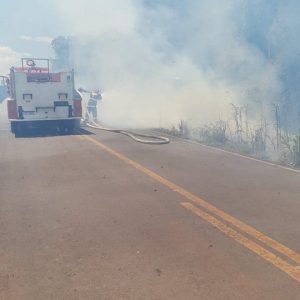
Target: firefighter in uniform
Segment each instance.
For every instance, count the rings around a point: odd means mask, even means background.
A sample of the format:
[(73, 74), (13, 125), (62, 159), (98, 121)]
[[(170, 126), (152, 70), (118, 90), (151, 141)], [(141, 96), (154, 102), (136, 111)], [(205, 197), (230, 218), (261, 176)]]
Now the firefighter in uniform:
[[(98, 119), (97, 106), (98, 102), (102, 100), (102, 98), (101, 94), (99, 90), (94, 90), (96, 91), (90, 92), (90, 96), (88, 101), (87, 104), (87, 110), (85, 116), (84, 122), (85, 124), (89, 122), (87, 121), (90, 121), (90, 117), (92, 116), (95, 123), (98, 123)], [(89, 92), (85, 90), (81, 88), (81, 89), (78, 90), (81, 92)]]

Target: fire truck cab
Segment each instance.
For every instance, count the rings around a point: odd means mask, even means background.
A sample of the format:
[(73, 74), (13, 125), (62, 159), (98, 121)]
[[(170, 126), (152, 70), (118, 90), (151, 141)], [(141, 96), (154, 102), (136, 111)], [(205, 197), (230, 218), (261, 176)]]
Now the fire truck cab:
[(71, 133), (80, 126), (80, 120), (82, 115), (81, 96), (75, 91), (74, 80), (74, 70), (56, 73), (50, 72), (50, 66), (49, 59), (26, 58), (22, 58), (22, 67), (11, 67), (9, 78), (7, 82), (9, 94), (7, 102), (8, 116), (11, 126), (11, 131), (17, 135), (32, 128), (42, 129), (40, 130), (54, 129), (64, 133)]

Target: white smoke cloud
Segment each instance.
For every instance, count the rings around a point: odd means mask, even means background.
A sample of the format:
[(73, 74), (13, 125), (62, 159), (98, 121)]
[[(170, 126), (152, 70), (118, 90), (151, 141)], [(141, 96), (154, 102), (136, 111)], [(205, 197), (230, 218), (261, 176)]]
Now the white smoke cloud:
[[(31, 54), (21, 53), (17, 52), (10, 48), (5, 46), (0, 46), (0, 75), (5, 76), (9, 75), (9, 71), (12, 66), (19, 65), (21, 57), (25, 56), (29, 56)], [(6, 102), (5, 101), (1, 103), (0, 104), (0, 127), (3, 126), (3, 123), (7, 124), (7, 117)]]
[(28, 35), (22, 35), (21, 34), (20, 39), (23, 40), (30, 42), (43, 43), (47, 44), (51, 44), (51, 43), (53, 39), (52, 37), (46, 36), (36, 36), (36, 37)]
[(91, 87), (100, 87), (104, 92), (104, 100), (101, 108), (102, 119), (110, 124), (132, 126), (161, 126), (178, 124), (181, 119), (189, 120), (195, 123), (202, 123), (228, 117), (229, 103), (239, 103), (247, 100), (270, 102), (278, 97), (281, 87), (276, 64), (270, 63), (258, 49), (246, 41), (241, 34), (241, 24), (235, 21), (236, 13), (242, 2), (238, 0), (218, 1), (186, 1), (173, 3), (156, 1), (118, 0), (109, 1), (83, 0), (75, 1), (57, 1), (56, 5), (64, 22), (66, 32), (75, 37), (74, 50), (74, 57), (79, 76), (79, 82)]
[[(12, 48), (0, 46), (0, 75), (6, 76), (9, 72), (9, 68), (18, 60), (19, 56), (19, 54), (11, 49)], [(6, 119), (7, 121), (6, 107), (6, 103), (1, 101), (0, 102), (0, 128), (1, 130), (4, 126)]]
[(56, 5), (59, 12), (61, 12), (61, 18), (64, 22), (66, 31), (71, 35), (90, 36), (98, 37), (100, 34), (104, 34), (109, 32), (114, 33), (121, 33), (125, 34), (133, 32), (135, 28), (137, 15), (135, 6), (133, 0), (112, 0), (108, 1), (104, 0), (78, 0), (75, 2), (71, 0), (66, 0), (62, 1), (56, 1)]
[(21, 53), (19, 53), (8, 47), (2, 46), (0, 46), (0, 75), (7, 75), (9, 72), (10, 67), (11, 67), (17, 63), (18, 63), (23, 54)]

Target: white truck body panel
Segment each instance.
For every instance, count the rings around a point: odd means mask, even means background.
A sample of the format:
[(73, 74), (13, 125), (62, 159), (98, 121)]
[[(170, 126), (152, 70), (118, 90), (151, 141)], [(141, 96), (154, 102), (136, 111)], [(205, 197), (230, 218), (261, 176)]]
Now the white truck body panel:
[(63, 101), (68, 101), (68, 105), (72, 105), (73, 99), (73, 87), (72, 72), (68, 72), (60, 73), (61, 81), (59, 82), (27, 82), (27, 74), (23, 72), (14, 72), (15, 90), (15, 96), (18, 106), (22, 106), (24, 120), (61, 119), (69, 118), (69, 110), (67, 106), (61, 106), (54, 107), (54, 101), (60, 101), (59, 94), (64, 94), (68, 97)]

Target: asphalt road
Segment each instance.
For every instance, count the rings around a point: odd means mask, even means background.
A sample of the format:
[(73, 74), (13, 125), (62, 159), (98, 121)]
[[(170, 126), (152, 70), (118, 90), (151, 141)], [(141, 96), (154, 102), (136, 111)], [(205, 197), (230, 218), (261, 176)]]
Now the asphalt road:
[(85, 135), (14, 138), (3, 123), (0, 127), (0, 299), (40, 300), (57, 299), (218, 299), (300, 299), (300, 189), (300, 173), (248, 159), (174, 138), (171, 144), (160, 146), (142, 145), (118, 134), (103, 132)]

